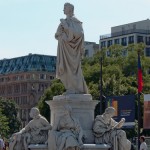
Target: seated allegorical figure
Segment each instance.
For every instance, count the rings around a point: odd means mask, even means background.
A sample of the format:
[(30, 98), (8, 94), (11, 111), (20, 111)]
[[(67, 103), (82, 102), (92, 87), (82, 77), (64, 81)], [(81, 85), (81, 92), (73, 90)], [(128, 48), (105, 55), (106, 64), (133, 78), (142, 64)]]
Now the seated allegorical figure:
[(93, 130), (95, 138), (95, 143), (98, 144), (103, 144), (101, 143), (108, 144), (112, 144), (110, 145), (114, 146), (114, 138), (117, 137), (118, 145), (118, 149), (121, 150), (130, 150), (131, 146), (131, 142), (127, 139), (125, 131), (124, 131), (121, 129), (120, 129), (123, 125), (125, 121), (125, 120), (123, 117), (119, 123), (115, 121), (112, 117), (113, 117), (115, 113), (115, 109), (113, 107), (109, 107), (107, 108), (106, 108), (104, 113), (102, 115), (98, 115), (95, 120), (93, 126)]
[(48, 130), (50, 130), (52, 128), (48, 121), (42, 116), (41, 116), (38, 108), (33, 107), (30, 112), (30, 117), (33, 118), (25, 127), (18, 132), (13, 134), (11, 138), (11, 141), (9, 145), (9, 150), (28, 150), (28, 145), (31, 144), (43, 144), (47, 141), (48, 137)]
[(80, 148), (83, 144), (82, 139), (83, 133), (82, 129), (78, 120), (71, 115), (72, 109), (72, 108), (68, 105), (65, 106), (64, 115), (62, 115), (58, 121), (58, 122), (50, 132), (49, 130), (48, 145), (48, 150), (79, 150)]

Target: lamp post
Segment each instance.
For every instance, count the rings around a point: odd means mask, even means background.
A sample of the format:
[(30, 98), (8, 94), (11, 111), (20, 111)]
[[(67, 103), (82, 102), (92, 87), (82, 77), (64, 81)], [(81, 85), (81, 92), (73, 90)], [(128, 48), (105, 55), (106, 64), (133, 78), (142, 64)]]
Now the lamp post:
[(102, 88), (102, 57), (100, 57), (100, 88), (99, 86), (100, 90), (100, 114), (102, 114), (102, 91), (103, 93)]

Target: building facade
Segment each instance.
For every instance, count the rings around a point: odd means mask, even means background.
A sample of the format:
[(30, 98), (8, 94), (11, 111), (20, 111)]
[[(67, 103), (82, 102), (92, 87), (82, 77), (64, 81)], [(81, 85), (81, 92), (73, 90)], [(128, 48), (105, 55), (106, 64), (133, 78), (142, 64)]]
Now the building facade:
[(146, 56), (150, 57), (150, 20), (148, 19), (146, 20), (145, 20), (137, 22), (127, 24), (116, 26), (111, 28), (111, 34), (103, 35), (100, 36), (99, 45), (100, 43), (100, 49), (105, 48), (103, 47), (110, 48), (108, 47), (115, 44), (119, 44), (123, 46), (128, 46), (129, 44), (136, 43), (134, 44), (142, 42), (145, 43), (146, 47), (144, 53), (145, 51), (145, 56)]
[(94, 43), (96, 42), (90, 42), (86, 41), (84, 42), (85, 46), (85, 51), (84, 56), (87, 57), (93, 57), (93, 56), (99, 49), (99, 44)]
[(40, 98), (43, 94), (45, 89), (46, 89), (50, 86), (51, 82), (55, 77), (56, 63), (56, 56), (39, 55), (35, 54), (29, 54), (29, 55), (16, 58), (0, 60), (0, 96), (5, 98), (8, 99), (14, 100), (18, 105), (19, 111), (18, 116), (21, 120), (22, 126), (23, 127), (28, 123), (30, 119), (29, 116), (29, 112), (32, 107), (36, 106)]

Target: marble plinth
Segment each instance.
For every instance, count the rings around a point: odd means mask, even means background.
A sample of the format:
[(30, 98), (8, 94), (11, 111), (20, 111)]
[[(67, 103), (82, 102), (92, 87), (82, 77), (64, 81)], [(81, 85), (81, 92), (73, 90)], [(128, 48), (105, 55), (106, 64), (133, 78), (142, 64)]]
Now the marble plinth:
[[(83, 150), (110, 150), (111, 146), (107, 144), (84, 144), (82, 148), (80, 149)], [(42, 145), (38, 144), (35, 145), (33, 144), (32, 144), (27, 147), (31, 149), (29, 150), (48, 150), (48, 149), (47, 145), (41, 144)]]
[(92, 128), (94, 119), (94, 113), (95, 107), (98, 103), (98, 101), (94, 100), (92, 100), (92, 96), (89, 94), (68, 94), (70, 95), (65, 95), (55, 96), (53, 99), (53, 100), (46, 101), (49, 106), (50, 106), (51, 114), (51, 121), (52, 127), (55, 123), (56, 125), (59, 118), (62, 114), (64, 111), (64, 106), (66, 105), (70, 105), (72, 108), (74, 118), (75, 117), (79, 120), (84, 133), (85, 139), (84, 143), (85, 143), (89, 144), (94, 143), (94, 137), (92, 132)]
[(27, 147), (31, 150), (48, 150), (48, 146), (45, 144), (31, 144)]

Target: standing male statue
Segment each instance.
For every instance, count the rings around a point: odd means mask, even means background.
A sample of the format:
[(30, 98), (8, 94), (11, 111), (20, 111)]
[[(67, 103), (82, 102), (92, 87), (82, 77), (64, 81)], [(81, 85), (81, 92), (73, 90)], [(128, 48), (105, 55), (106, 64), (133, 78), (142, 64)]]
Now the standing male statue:
[(56, 74), (56, 78), (60, 79), (64, 85), (66, 90), (65, 94), (87, 94), (88, 92), (86, 84), (84, 80), (84, 79), (81, 68), (81, 58), (84, 52), (84, 34), (82, 26), (82, 22), (79, 21), (74, 15), (74, 7), (73, 5), (69, 3), (65, 3), (64, 6), (64, 14), (66, 15), (66, 19), (60, 19), (60, 23), (56, 32), (55, 37), (58, 41), (57, 57)]

